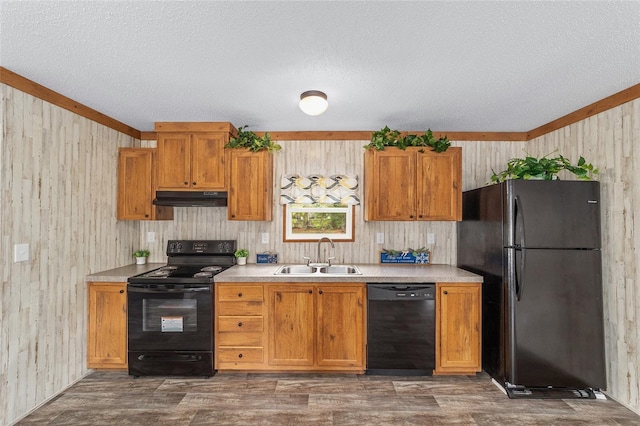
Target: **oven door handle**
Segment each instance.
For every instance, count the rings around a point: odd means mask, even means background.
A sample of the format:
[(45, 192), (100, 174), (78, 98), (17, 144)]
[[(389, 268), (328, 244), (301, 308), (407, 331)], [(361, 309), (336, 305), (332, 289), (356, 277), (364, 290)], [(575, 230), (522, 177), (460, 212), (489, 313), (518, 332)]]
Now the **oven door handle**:
[(184, 293), (207, 292), (211, 292), (211, 288), (209, 287), (180, 288), (179, 289), (171, 288), (150, 288), (133, 286), (129, 285), (127, 288), (128, 292), (137, 293), (150, 293), (155, 294), (164, 293), (162, 294), (171, 293)]

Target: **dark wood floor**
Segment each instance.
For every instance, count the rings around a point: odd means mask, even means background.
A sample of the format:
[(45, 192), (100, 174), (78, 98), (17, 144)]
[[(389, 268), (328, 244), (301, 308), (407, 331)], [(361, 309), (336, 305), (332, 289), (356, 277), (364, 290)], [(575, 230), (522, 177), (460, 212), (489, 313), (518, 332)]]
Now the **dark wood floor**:
[(474, 377), (408, 377), (290, 374), (219, 374), (211, 378), (174, 378), (166, 377), (132, 378), (124, 372), (97, 372), (91, 374), (21, 421), (20, 425), (230, 425), (441, 425), (446, 424), (469, 425), (640, 425), (640, 417), (612, 400), (552, 399), (510, 399), (497, 388), (485, 373)]

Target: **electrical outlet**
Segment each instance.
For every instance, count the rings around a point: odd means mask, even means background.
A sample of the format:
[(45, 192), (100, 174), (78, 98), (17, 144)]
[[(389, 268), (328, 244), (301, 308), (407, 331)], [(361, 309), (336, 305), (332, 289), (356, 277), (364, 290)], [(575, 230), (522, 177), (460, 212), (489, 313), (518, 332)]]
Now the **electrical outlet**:
[(155, 243), (156, 241), (156, 236), (155, 232), (147, 232), (147, 243)]
[(14, 246), (14, 263), (19, 262), (28, 261), (29, 259), (29, 244), (17, 244), (15, 245)]
[(384, 233), (377, 233), (376, 236), (376, 243), (379, 244), (384, 244)]
[(427, 233), (427, 244), (435, 244), (435, 238), (433, 233)]
[(269, 233), (261, 233), (261, 240), (262, 244), (268, 244), (269, 242)]

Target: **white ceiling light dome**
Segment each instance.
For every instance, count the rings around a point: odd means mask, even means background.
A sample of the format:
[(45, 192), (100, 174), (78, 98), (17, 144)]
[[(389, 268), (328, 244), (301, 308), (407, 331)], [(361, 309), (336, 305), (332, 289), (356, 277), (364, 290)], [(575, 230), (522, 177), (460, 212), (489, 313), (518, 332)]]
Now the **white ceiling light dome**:
[(316, 90), (310, 90), (304, 92), (300, 95), (300, 99), (299, 106), (304, 113), (312, 116), (316, 116), (321, 114), (327, 110), (328, 106), (327, 96), (324, 92)]

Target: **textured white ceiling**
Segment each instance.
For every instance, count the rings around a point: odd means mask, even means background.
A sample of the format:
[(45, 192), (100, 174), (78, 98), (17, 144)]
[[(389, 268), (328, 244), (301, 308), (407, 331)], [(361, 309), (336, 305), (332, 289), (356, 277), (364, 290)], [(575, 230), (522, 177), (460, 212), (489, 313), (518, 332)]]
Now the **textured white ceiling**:
[[(154, 121), (231, 121), (235, 126), (249, 125), (251, 130), (378, 130), (386, 125), (401, 130), (478, 131), (527, 131), (640, 82), (640, 1), (562, 2), (328, 1), (16, 1), (0, 0), (0, 65), (142, 131), (152, 130)], [(296, 106), (301, 92), (313, 89), (326, 92), (330, 108), (322, 116), (308, 117)]]

